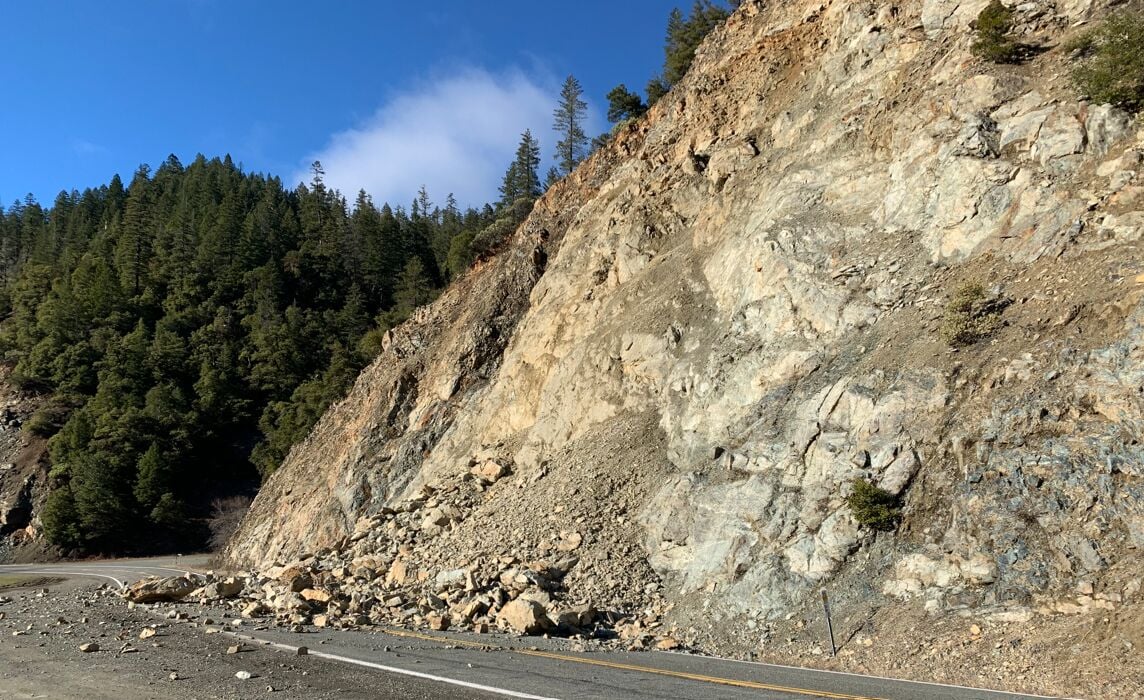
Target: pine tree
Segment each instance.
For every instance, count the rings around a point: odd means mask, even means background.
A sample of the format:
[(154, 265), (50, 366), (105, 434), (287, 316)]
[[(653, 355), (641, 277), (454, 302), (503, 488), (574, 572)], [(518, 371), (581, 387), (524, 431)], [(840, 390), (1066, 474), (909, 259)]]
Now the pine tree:
[(433, 206), (428, 194), (426, 186), (422, 184), (418, 191), (412, 208), (414, 220), (423, 219), (432, 219), (432, 212)]
[(678, 82), (686, 72), (694, 56), (694, 47), (691, 41), (689, 26), (681, 10), (677, 7), (670, 11), (666, 29), (664, 70), (663, 77), (666, 84), (670, 86)]
[[(664, 70), (662, 79), (664, 87), (670, 88), (683, 78), (695, 57), (695, 52), (707, 34), (726, 19), (730, 13), (727, 9), (708, 0), (695, 0), (689, 16), (685, 18), (678, 8), (672, 10), (669, 16), (666, 33)], [(657, 98), (653, 99), (649, 85), (649, 103), (653, 103)]]
[(516, 162), (518, 166), (518, 176), (520, 180), (520, 190), (525, 198), (538, 198), (542, 192), (541, 185), (537, 171), (541, 161), (540, 154), (540, 144), (532, 135), (530, 130), (526, 130), (522, 135), (516, 155)]
[(134, 494), (139, 503), (149, 509), (154, 507), (159, 501), (163, 494), (168, 492), (171, 486), (171, 478), (167, 464), (157, 445), (152, 443), (148, 449), (139, 460), (137, 467), (137, 478), (134, 490)]
[(609, 103), (607, 115), (609, 122), (616, 123), (641, 116), (648, 110), (639, 95), (629, 90), (623, 83), (610, 90), (606, 97)]
[(391, 325), (395, 325), (399, 322), (404, 320), (417, 308), (431, 301), (433, 296), (433, 287), (426, 273), (425, 268), (420, 259), (414, 257), (409, 259), (398, 279), (394, 295), (394, 306), (391, 312), (390, 319)]
[(562, 177), (558, 169), (554, 166), (547, 171), (544, 184), (544, 189), (547, 190), (560, 180)]
[(78, 549), (84, 545), (84, 539), (80, 530), (79, 517), (74, 495), (69, 482), (56, 485), (51, 491), (41, 515), (45, 529), (45, 533), (50, 541), (66, 549)]
[(338, 313), (335, 327), (343, 345), (351, 345), (369, 330), (370, 324), (370, 316), (368, 312), (364, 296), (357, 285), (353, 284), (348, 291), (344, 305)]
[(554, 112), (553, 129), (560, 137), (556, 145), (556, 159), (561, 176), (568, 174), (583, 160), (588, 142), (584, 129), (587, 105), (581, 98), (583, 92), (579, 82), (573, 75), (569, 75), (563, 85), (558, 106)]
[(134, 296), (140, 293), (147, 278), (146, 272), (150, 260), (152, 229), (153, 225), (151, 220), (154, 210), (151, 193), (150, 169), (145, 165), (138, 169), (129, 190), (116, 251), (116, 266), (119, 272), (122, 287), (127, 290)]
[(502, 196), (500, 202), (502, 207), (510, 206), (519, 198), (533, 199), (539, 197), (542, 192), (541, 185), (537, 172), (540, 162), (540, 145), (527, 129), (522, 135), (513, 161), (506, 172), (500, 190)]

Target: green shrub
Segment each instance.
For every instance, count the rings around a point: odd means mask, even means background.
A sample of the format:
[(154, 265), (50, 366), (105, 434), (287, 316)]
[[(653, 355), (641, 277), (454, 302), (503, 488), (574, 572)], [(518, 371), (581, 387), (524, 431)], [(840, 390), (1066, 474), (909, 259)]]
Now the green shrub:
[(1081, 57), (1087, 57), (1091, 55), (1096, 45), (1094, 30), (1088, 30), (1077, 35), (1071, 38), (1063, 44), (1063, 49), (1066, 54), (1077, 54)]
[(1066, 49), (1079, 54), (1081, 61), (1072, 72), (1073, 81), (1079, 90), (1095, 103), (1109, 103), (1135, 112), (1144, 107), (1144, 14), (1132, 11), (1121, 11), (1110, 16), (1094, 29), (1079, 36), (1068, 43)]
[(993, 0), (979, 14), (975, 23), (976, 36), (971, 48), (973, 54), (985, 60), (997, 63), (1015, 63), (1021, 58), (1022, 46), (1010, 36), (1013, 23), (1013, 10), (1005, 5), (999, 0)]
[(878, 530), (891, 531), (895, 529), (900, 518), (901, 510), (896, 496), (876, 486), (863, 478), (852, 483), (852, 491), (846, 501), (858, 523)]
[(23, 428), (28, 434), (38, 437), (49, 438), (58, 433), (73, 413), (78, 403), (73, 397), (64, 395), (50, 398), (39, 407), (24, 424)]
[(957, 291), (946, 307), (940, 331), (941, 338), (953, 347), (961, 347), (973, 344), (993, 333), (1001, 324), (1001, 313), (1005, 305), (1003, 301), (989, 296), (980, 283), (970, 282), (962, 285)]
[(481, 257), (493, 254), (497, 250), (506, 242), (530, 213), (536, 201), (533, 197), (522, 197), (517, 199), (501, 213), (495, 221), (478, 233), (469, 244), (469, 249), (475, 257)]

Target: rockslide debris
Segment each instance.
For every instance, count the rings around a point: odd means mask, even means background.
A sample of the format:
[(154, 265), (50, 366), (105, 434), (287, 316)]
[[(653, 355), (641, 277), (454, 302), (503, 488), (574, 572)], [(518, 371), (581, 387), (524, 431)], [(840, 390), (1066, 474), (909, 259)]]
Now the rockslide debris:
[[(702, 649), (741, 654), (814, 653), (818, 589), (833, 591), (841, 636), (873, 640), (855, 666), (944, 647), (920, 635), (968, 616), (996, 625), (1056, 625), (1061, 655), (1020, 681), (1027, 690), (1113, 695), (1112, 687), (1142, 687), (1138, 617), (1144, 528), (1144, 253), (1144, 146), (1138, 121), (1116, 109), (1077, 98), (1064, 43), (1119, 4), (1097, 0), (1038, 0), (1014, 5), (1014, 31), (1023, 41), (1048, 48), (1023, 65), (990, 65), (972, 57), (972, 23), (987, 0), (745, 2), (703, 44), (689, 73), (669, 94), (546, 194), (506, 245), (386, 337), (383, 352), (266, 483), (224, 554), (227, 564), (260, 572), (244, 591), (273, 589), (249, 603), (338, 626), (382, 618), (450, 629), (483, 625), (592, 630), (622, 624)], [(859, 478), (897, 495), (903, 515), (895, 533), (880, 533), (857, 522), (845, 501)], [(961, 346), (942, 340), (960, 291), (975, 288), (1006, 303)], [(991, 668), (998, 679), (1028, 644), (1014, 641), (954, 664), (936, 661), (924, 672), (938, 675)], [(1085, 662), (1067, 650), (1070, 630), (1090, 641)], [(929, 616), (927, 625), (897, 626), (915, 614)]]

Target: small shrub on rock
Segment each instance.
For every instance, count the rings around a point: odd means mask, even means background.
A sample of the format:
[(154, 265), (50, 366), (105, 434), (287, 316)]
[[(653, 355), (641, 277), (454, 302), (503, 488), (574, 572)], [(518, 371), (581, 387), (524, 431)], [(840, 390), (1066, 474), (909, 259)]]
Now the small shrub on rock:
[(75, 396), (62, 392), (51, 397), (37, 409), (23, 426), (24, 430), (30, 434), (38, 437), (49, 438), (59, 432), (66, 423), (76, 408), (82, 404)]
[(1072, 72), (1073, 80), (1078, 89), (1094, 102), (1112, 104), (1136, 113), (1144, 107), (1144, 14), (1126, 10), (1111, 15), (1097, 27), (1070, 41), (1065, 49), (1078, 55), (1080, 62)]
[(896, 496), (878, 487), (863, 478), (852, 482), (853, 489), (846, 501), (858, 523), (878, 530), (891, 531), (895, 529), (900, 518), (901, 510)]
[(470, 250), (478, 257), (491, 255), (507, 241), (530, 213), (535, 203), (535, 198), (529, 197), (522, 197), (517, 199), (491, 224), (477, 234), (472, 240), (469, 245)]
[(979, 13), (974, 25), (976, 34), (971, 50), (975, 56), (994, 63), (1015, 63), (1020, 60), (1022, 53), (1022, 45), (1013, 39), (1010, 33), (1013, 27), (1013, 10), (1005, 5), (999, 0), (994, 0)]
[(953, 347), (961, 347), (970, 345), (988, 336), (1001, 326), (1001, 313), (1005, 306), (1005, 301), (989, 295), (980, 283), (971, 282), (962, 285), (957, 291), (946, 307), (940, 331), (942, 339)]

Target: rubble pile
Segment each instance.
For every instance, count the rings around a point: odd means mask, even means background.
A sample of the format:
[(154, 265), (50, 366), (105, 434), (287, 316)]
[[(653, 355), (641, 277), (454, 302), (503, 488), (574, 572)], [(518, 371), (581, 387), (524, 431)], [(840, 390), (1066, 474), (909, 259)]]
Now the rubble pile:
[[(226, 607), (242, 618), (263, 620), (301, 632), (316, 628), (354, 629), (381, 626), (440, 631), (463, 630), (482, 634), (497, 630), (524, 635), (545, 635), (597, 640), (630, 648), (677, 648), (680, 643), (661, 626), (660, 618), (667, 608), (655, 582), (648, 582), (639, 598), (647, 607), (626, 610), (603, 606), (594, 598), (566, 581), (582, 562), (578, 552), (585, 536), (577, 531), (562, 531), (554, 541), (510, 554), (510, 543), (490, 539), (483, 547), (460, 549), (453, 534), (481, 502), (488, 489), (511, 472), (505, 465), (489, 460), (475, 465), (465, 476), (422, 487), (416, 495), (396, 506), (359, 519), (351, 535), (340, 544), (261, 571), (235, 575), (209, 573), (142, 580), (125, 591), (124, 598), (133, 603), (177, 602)], [(579, 581), (598, 581), (596, 576), (580, 576)], [(473, 551), (484, 552), (476, 557), (461, 554)]]

